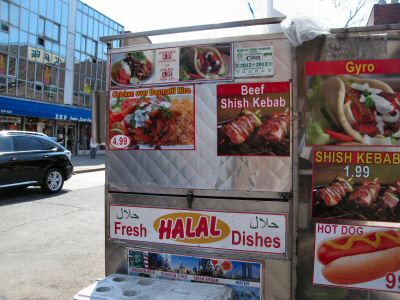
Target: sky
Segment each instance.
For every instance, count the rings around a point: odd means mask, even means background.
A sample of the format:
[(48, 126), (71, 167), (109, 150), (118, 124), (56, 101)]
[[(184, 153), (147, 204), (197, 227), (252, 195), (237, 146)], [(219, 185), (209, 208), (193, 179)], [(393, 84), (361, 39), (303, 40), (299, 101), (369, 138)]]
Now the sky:
[[(253, 10), (255, 18), (263, 18), (267, 16), (267, 0), (204, 0), (200, 1), (190, 0), (147, 0), (143, 1), (127, 0), (81, 0), (85, 3), (118, 22), (125, 27), (125, 30), (136, 32), (204, 24), (220, 23), (225, 22), (249, 19), (253, 18), (249, 8), (249, 2)], [(309, 16), (316, 17), (330, 28), (344, 27), (351, 9), (354, 9), (356, 4), (359, 0), (274, 0), (273, 4), (275, 9), (288, 17)], [(163, 36), (151, 37), (152, 42), (164, 42), (176, 37), (180, 40), (208, 37), (217, 37), (224, 34), (217, 30), (214, 36), (214, 32), (202, 33), (193, 33), (176, 36)], [(365, 17), (364, 22), (354, 24), (360, 27), (365, 24), (372, 6), (370, 2), (359, 15)], [(345, 3), (338, 7), (334, 6), (339, 2)], [(246, 29), (242, 29), (237, 32), (247, 33)]]

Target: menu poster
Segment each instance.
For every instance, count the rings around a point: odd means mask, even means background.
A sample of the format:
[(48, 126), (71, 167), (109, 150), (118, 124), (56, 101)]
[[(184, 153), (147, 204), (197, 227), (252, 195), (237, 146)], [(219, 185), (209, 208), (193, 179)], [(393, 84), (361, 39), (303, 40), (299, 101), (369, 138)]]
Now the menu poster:
[(114, 90), (110, 91), (109, 116), (109, 149), (113, 150), (117, 149), (142, 150), (194, 150), (195, 142), (195, 112), (194, 85), (183, 85), (181, 86), (175, 86), (153, 87), (137, 89)]
[(135, 51), (124, 53), (111, 54), (111, 69), (110, 67), (111, 74), (110, 78), (111, 82), (111, 87), (116, 86), (121, 86), (125, 87), (146, 84), (151, 84), (156, 82), (155, 78), (156, 62), (156, 55), (155, 50), (149, 50), (145, 51)]
[(116, 53), (111, 55), (111, 87), (130, 87), (166, 83), (172, 83), (192, 81), (212, 81), (232, 78), (231, 69), (231, 43), (224, 43), (222, 44), (202, 45), (162, 49)]
[(336, 151), (324, 149), (315, 149), (314, 153), (313, 176), (313, 217), (318, 218), (353, 219), (369, 221), (400, 222), (400, 152), (351, 151)]
[(386, 60), (359, 60), (337, 61), (307, 62), (305, 66), (307, 86), (307, 105), (306, 144), (310, 146), (319, 145), (334, 145), (353, 146), (358, 145), (362, 146), (373, 145), (396, 146), (400, 145), (400, 60), (396, 59)]
[(400, 293), (400, 228), (363, 226), (316, 223), (315, 234), (314, 270), (313, 277), (313, 284), (338, 287), (382, 291), (387, 291), (396, 293)]
[(229, 286), (232, 291), (232, 299), (244, 300), (253, 299), (263, 299), (262, 286), (263, 281), (262, 274), (262, 264), (255, 262), (240, 261), (225, 259), (186, 256), (167, 253), (144, 251), (139, 249), (127, 248), (128, 260), (128, 274), (135, 276), (148, 276), (152, 278), (176, 280), (217, 284)]
[(269, 76), (273, 76), (275, 71), (274, 66), (274, 57), (273, 46), (265, 46), (261, 47), (235, 47), (234, 65), (235, 69), (235, 77), (246, 77)]
[(196, 81), (213, 80), (230, 79), (232, 78), (231, 67), (232, 48), (230, 43), (224, 44), (204, 45), (184, 47), (180, 48), (180, 81)]
[(218, 156), (225, 156), (256, 155), (263, 156), (290, 156), (290, 129), (291, 127), (290, 116), (291, 89), (290, 82), (258, 82), (256, 83), (224, 84), (217, 86), (217, 120)]

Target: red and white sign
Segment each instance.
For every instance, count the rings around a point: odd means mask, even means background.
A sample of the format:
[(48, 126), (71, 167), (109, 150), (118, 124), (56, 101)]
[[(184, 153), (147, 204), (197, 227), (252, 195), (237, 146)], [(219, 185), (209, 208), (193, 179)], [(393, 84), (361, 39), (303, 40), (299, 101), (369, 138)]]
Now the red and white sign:
[(383, 60), (353, 60), (331, 61), (305, 62), (305, 70), (307, 76), (328, 75), (345, 74), (357, 75), (364, 74), (398, 74), (400, 67), (400, 60), (396, 59), (387, 59)]
[(116, 135), (111, 138), (111, 145), (115, 148), (122, 149), (128, 147), (130, 143), (130, 140), (128, 136), (124, 135)]
[(201, 211), (129, 206), (111, 205), (110, 210), (110, 235), (111, 239), (127, 240), (141, 242), (147, 242), (196, 247), (221, 249), (252, 252), (282, 254), (286, 254), (286, 234), (287, 214), (253, 213), (242, 213), (215, 211)]
[(258, 155), (275, 157), (280, 156), (290, 156), (290, 118), (291, 86), (290, 82), (254, 82), (252, 83), (222, 84), (217, 86), (217, 133), (218, 143), (217, 154), (223, 156), (231, 155), (235, 156), (240, 155)]
[(167, 82), (175, 82), (179, 81), (179, 48), (169, 48), (167, 49), (161, 49), (156, 51), (156, 71), (155, 69), (156, 82), (162, 83)]
[(400, 293), (400, 228), (365, 226), (316, 223), (315, 236), (315, 254), (313, 284), (350, 288), (386, 291)]

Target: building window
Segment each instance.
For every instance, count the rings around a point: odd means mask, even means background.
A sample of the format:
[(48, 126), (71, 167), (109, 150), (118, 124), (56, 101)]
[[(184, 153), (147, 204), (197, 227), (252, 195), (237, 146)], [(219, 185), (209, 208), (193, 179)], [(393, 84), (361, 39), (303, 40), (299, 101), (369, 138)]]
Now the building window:
[(45, 42), (44, 38), (38, 37), (38, 45), (45, 46)]
[(7, 55), (0, 53), (0, 75), (6, 75), (7, 73)]
[(83, 123), (79, 123), (79, 149), (82, 150), (88, 150), (90, 147), (91, 129), (91, 125), (89, 124)]
[(19, 25), (19, 7), (13, 4), (11, 4), (10, 19), (10, 23), (13, 25), (18, 27)]
[(40, 16), (39, 19), (38, 30), (38, 34), (44, 39), (51, 40), (49, 41), (59, 42), (60, 40), (60, 25), (50, 20)]
[(1, 0), (1, 17), (2, 21), (9, 22), (9, 6), (11, 5), (7, 2), (3, 0), (2, 2)]
[(8, 75), (14, 77), (16, 76), (16, 66), (17, 62), (16, 57), (9, 56), (8, 61)]
[(6, 32), (8, 33), (9, 31), (9, 26), (4, 23), (1, 23), (1, 31)]
[(5, 115), (0, 115), (0, 129), (3, 130), (22, 130), (22, 118), (18, 117), (11, 116)]

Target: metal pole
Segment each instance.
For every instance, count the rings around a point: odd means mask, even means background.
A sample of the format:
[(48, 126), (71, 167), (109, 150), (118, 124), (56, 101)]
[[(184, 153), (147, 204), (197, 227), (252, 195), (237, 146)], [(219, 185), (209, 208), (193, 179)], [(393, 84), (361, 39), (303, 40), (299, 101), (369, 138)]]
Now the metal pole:
[(257, 19), (240, 21), (236, 21), (221, 23), (189, 26), (149, 31), (138, 32), (134, 33), (128, 33), (116, 35), (100, 37), (100, 41), (104, 43), (109, 43), (110, 41), (141, 37), (155, 36), (169, 34), (184, 33), (196, 31), (210, 30), (232, 28), (237, 27), (241, 27), (261, 25), (278, 24), (282, 22), (286, 17), (277, 17)]

